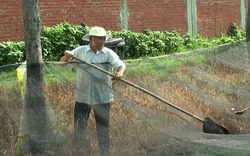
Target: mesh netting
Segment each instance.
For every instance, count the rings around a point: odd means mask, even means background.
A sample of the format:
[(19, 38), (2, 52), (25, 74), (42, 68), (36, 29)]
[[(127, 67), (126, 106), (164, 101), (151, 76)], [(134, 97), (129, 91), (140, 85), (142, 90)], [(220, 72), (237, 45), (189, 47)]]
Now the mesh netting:
[[(250, 89), (249, 60), (246, 43), (242, 41), (213, 48), (174, 55), (140, 60), (125, 60), (127, 68), (124, 79), (135, 84), (202, 119), (209, 117), (219, 124), (229, 129), (233, 134), (212, 134), (204, 133), (202, 129), (203, 123), (198, 120), (175, 109), (165, 102), (161, 102), (147, 93), (121, 81), (113, 80), (113, 87), (106, 85), (101, 76), (108, 76), (99, 71), (82, 63), (72, 63), (67, 65), (57, 62), (44, 62), (44, 96), (37, 86), (31, 86), (30, 90), (37, 96), (45, 97), (47, 132), (46, 140), (42, 139), (38, 130), (41, 124), (34, 119), (41, 111), (34, 107), (28, 107), (25, 86), (31, 82), (26, 81), (26, 64), (18, 65), (10, 65), (1, 67), (0, 91), (1, 123), (1, 143), (0, 153), (6, 155), (12, 155), (16, 153), (29, 153), (37, 142), (45, 142), (49, 148), (47, 155), (77, 155), (72, 148), (74, 128), (74, 115), (75, 93), (78, 89), (75, 82), (77, 71), (96, 78), (96, 82), (103, 84), (103, 92), (113, 89), (114, 99), (111, 103), (110, 120), (110, 155), (164, 155), (168, 156), (181, 155), (233, 155), (249, 155), (250, 127), (249, 115), (250, 111), (245, 111), (238, 115), (233, 112), (249, 107)], [(98, 146), (95, 120), (93, 110), (89, 118), (87, 131), (81, 145), (85, 146), (86, 140), (91, 143), (88, 147), (92, 155), (100, 155)], [(109, 64), (94, 64), (98, 66), (109, 66)], [(81, 66), (76, 70), (75, 65)]]

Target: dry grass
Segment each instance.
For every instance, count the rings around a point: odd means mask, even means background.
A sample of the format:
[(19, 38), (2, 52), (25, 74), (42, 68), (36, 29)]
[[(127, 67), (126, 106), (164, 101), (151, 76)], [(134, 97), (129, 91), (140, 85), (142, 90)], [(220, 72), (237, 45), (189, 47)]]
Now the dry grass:
[[(132, 110), (129, 106), (125, 104), (123, 100), (116, 97), (111, 106), (110, 126), (111, 140), (111, 155), (145, 155), (145, 153), (154, 153), (154, 155), (160, 154), (158, 149), (172, 149), (177, 146), (182, 146), (177, 142), (171, 142), (170, 138), (167, 143), (161, 144), (159, 140), (165, 141), (162, 137), (162, 132), (153, 127), (137, 112)], [(169, 79), (160, 82), (156, 79), (152, 78), (149, 83), (143, 84), (153, 89), (159, 96), (180, 107), (202, 118), (210, 117), (216, 122), (229, 128), (234, 133), (249, 133), (250, 129), (250, 123), (244, 115), (240, 116), (234, 115), (228, 106), (225, 106), (226, 109), (221, 109), (213, 105), (208, 101), (198, 96), (186, 87)], [(22, 101), (20, 96), (18, 84), (15, 84), (12, 89), (4, 90), (0, 90), (0, 98), (1, 102), (0, 109), (0, 155), (12, 156), (16, 153), (18, 130), (19, 118), (22, 106)], [(72, 155), (71, 146), (73, 131), (73, 125), (74, 93), (74, 88), (71, 84), (63, 83), (52, 83), (45, 86), (47, 96), (56, 115), (60, 126), (67, 138), (59, 153), (48, 153), (45, 155)], [(172, 120), (176, 127), (181, 124), (180, 119), (176, 116), (157, 100), (134, 88), (119, 82), (114, 82), (113, 89), (128, 101), (132, 101), (142, 112), (149, 112), (148, 116), (154, 117), (160, 114), (168, 120)], [(201, 92), (206, 92), (213, 97), (218, 98), (218, 93), (222, 103), (231, 103), (240, 100), (244, 102), (248, 105), (248, 99), (244, 99), (244, 96), (226, 93), (222, 94), (213, 86), (206, 83), (199, 77), (189, 73), (186, 68), (180, 69), (179, 76), (187, 77), (192, 82), (195, 87), (199, 88)], [(243, 89), (248, 90), (250, 79), (249, 75), (214, 63), (217, 71), (212, 71), (213, 75), (206, 75), (224, 82), (235, 82)], [(91, 141), (91, 150), (94, 155), (98, 155), (98, 147), (95, 129), (95, 122), (93, 116), (93, 112), (91, 112), (89, 124), (88, 136)], [(192, 120), (192, 118), (186, 117), (196, 125), (201, 128), (201, 124)], [(245, 83), (237, 82), (244, 78)]]

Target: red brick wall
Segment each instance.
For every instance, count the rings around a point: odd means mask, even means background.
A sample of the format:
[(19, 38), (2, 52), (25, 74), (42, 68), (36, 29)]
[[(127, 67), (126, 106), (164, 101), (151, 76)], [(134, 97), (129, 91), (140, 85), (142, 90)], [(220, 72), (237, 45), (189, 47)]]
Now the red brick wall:
[[(241, 26), (241, 1), (239, 0), (197, 0), (197, 4), (198, 26), (198, 31), (200, 35), (205, 36), (215, 36), (221, 33), (222, 32), (223, 33), (227, 32), (232, 22), (236, 23), (240, 30)], [(246, 1), (246, 4), (248, 4), (248, 1)]]
[(22, 5), (22, 1), (10, 0), (0, 0), (0, 41), (4, 41), (11, 40), (15, 41), (16, 40), (23, 40), (23, 22)]
[(92, 25), (90, 26), (96, 25), (103, 26), (109, 29), (116, 30), (120, 30), (120, 13), (119, 11), (121, 3), (120, 0), (64, 0), (40, 0), (42, 23), (42, 24), (48, 26), (52, 26), (59, 23), (63, 21), (66, 21), (71, 24), (75, 24), (79, 25), (82, 22), (86, 23), (86, 25)]
[[(41, 17), (43, 26), (52, 26), (60, 23), (61, 22), (66, 21), (73, 25), (80, 25), (81, 22), (83, 22), (87, 25), (92, 26), (96, 25), (105, 27), (107, 29), (116, 31), (121, 30), (120, 17), (120, 8), (121, 4), (120, 0), (67, 0), (40, 0)], [(24, 40), (23, 33), (23, 23), (22, 4), (22, 0), (0, 0), (0, 41), (9, 41), (7, 40), (16, 41), (20, 41)]]
[(183, 33), (187, 32), (187, 23), (186, 14), (185, 1), (183, 0), (128, 0), (128, 12), (130, 13), (129, 18), (129, 24), (128, 26), (129, 30), (137, 32), (142, 32), (146, 28), (154, 31), (155, 30), (165, 30), (170, 31), (175, 29)]
[[(41, 16), (43, 26), (52, 26), (64, 21), (66, 21), (73, 25), (79, 25), (82, 21), (87, 25), (92, 26), (96, 25), (105, 27), (108, 30), (112, 30), (117, 31), (121, 30), (120, 12), (121, 4), (121, 0), (45, 0), (40, 0)], [(186, 6), (185, 0), (127, 0), (128, 10), (129, 15), (128, 26), (129, 30), (136, 32), (142, 32), (146, 28), (151, 30), (170, 31), (175, 29), (183, 34), (187, 31)], [(214, 36), (222, 32), (226, 32), (232, 22), (236, 22), (239, 27), (241, 23), (240, 6), (241, 0), (197, 0), (198, 28), (199, 35), (208, 36)], [(0, 41), (20, 41), (24, 40), (23, 35), (23, 25), (22, 2), (21, 0), (0, 0)], [(246, 4), (248, 4), (248, 0), (246, 0)]]

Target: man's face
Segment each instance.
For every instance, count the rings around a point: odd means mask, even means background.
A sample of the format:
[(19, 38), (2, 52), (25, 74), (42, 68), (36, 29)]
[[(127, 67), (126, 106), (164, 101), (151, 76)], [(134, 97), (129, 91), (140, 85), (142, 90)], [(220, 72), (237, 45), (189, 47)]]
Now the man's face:
[(92, 45), (94, 41), (94, 47), (98, 50), (102, 50), (103, 46), (104, 47), (106, 39), (106, 37), (101, 37), (95, 36), (90, 38), (92, 39), (89, 41), (93, 42), (91, 43)]

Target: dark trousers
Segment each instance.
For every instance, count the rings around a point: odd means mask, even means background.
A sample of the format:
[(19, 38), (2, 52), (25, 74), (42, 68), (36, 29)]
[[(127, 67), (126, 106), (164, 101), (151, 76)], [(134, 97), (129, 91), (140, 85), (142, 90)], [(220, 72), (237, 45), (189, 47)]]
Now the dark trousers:
[[(74, 141), (74, 146), (83, 148), (87, 148), (86, 151), (91, 149), (90, 148), (90, 144), (85, 134), (87, 127), (89, 116), (91, 109), (93, 109), (96, 122), (96, 126), (98, 141), (100, 152), (103, 156), (109, 153), (110, 142), (109, 135), (109, 125), (110, 107), (110, 103), (104, 104), (88, 105), (90, 104), (76, 102), (75, 104), (74, 113), (74, 136), (73, 143)], [(84, 144), (80, 145), (80, 142)], [(81, 146), (85, 146), (86, 147), (81, 147)]]

